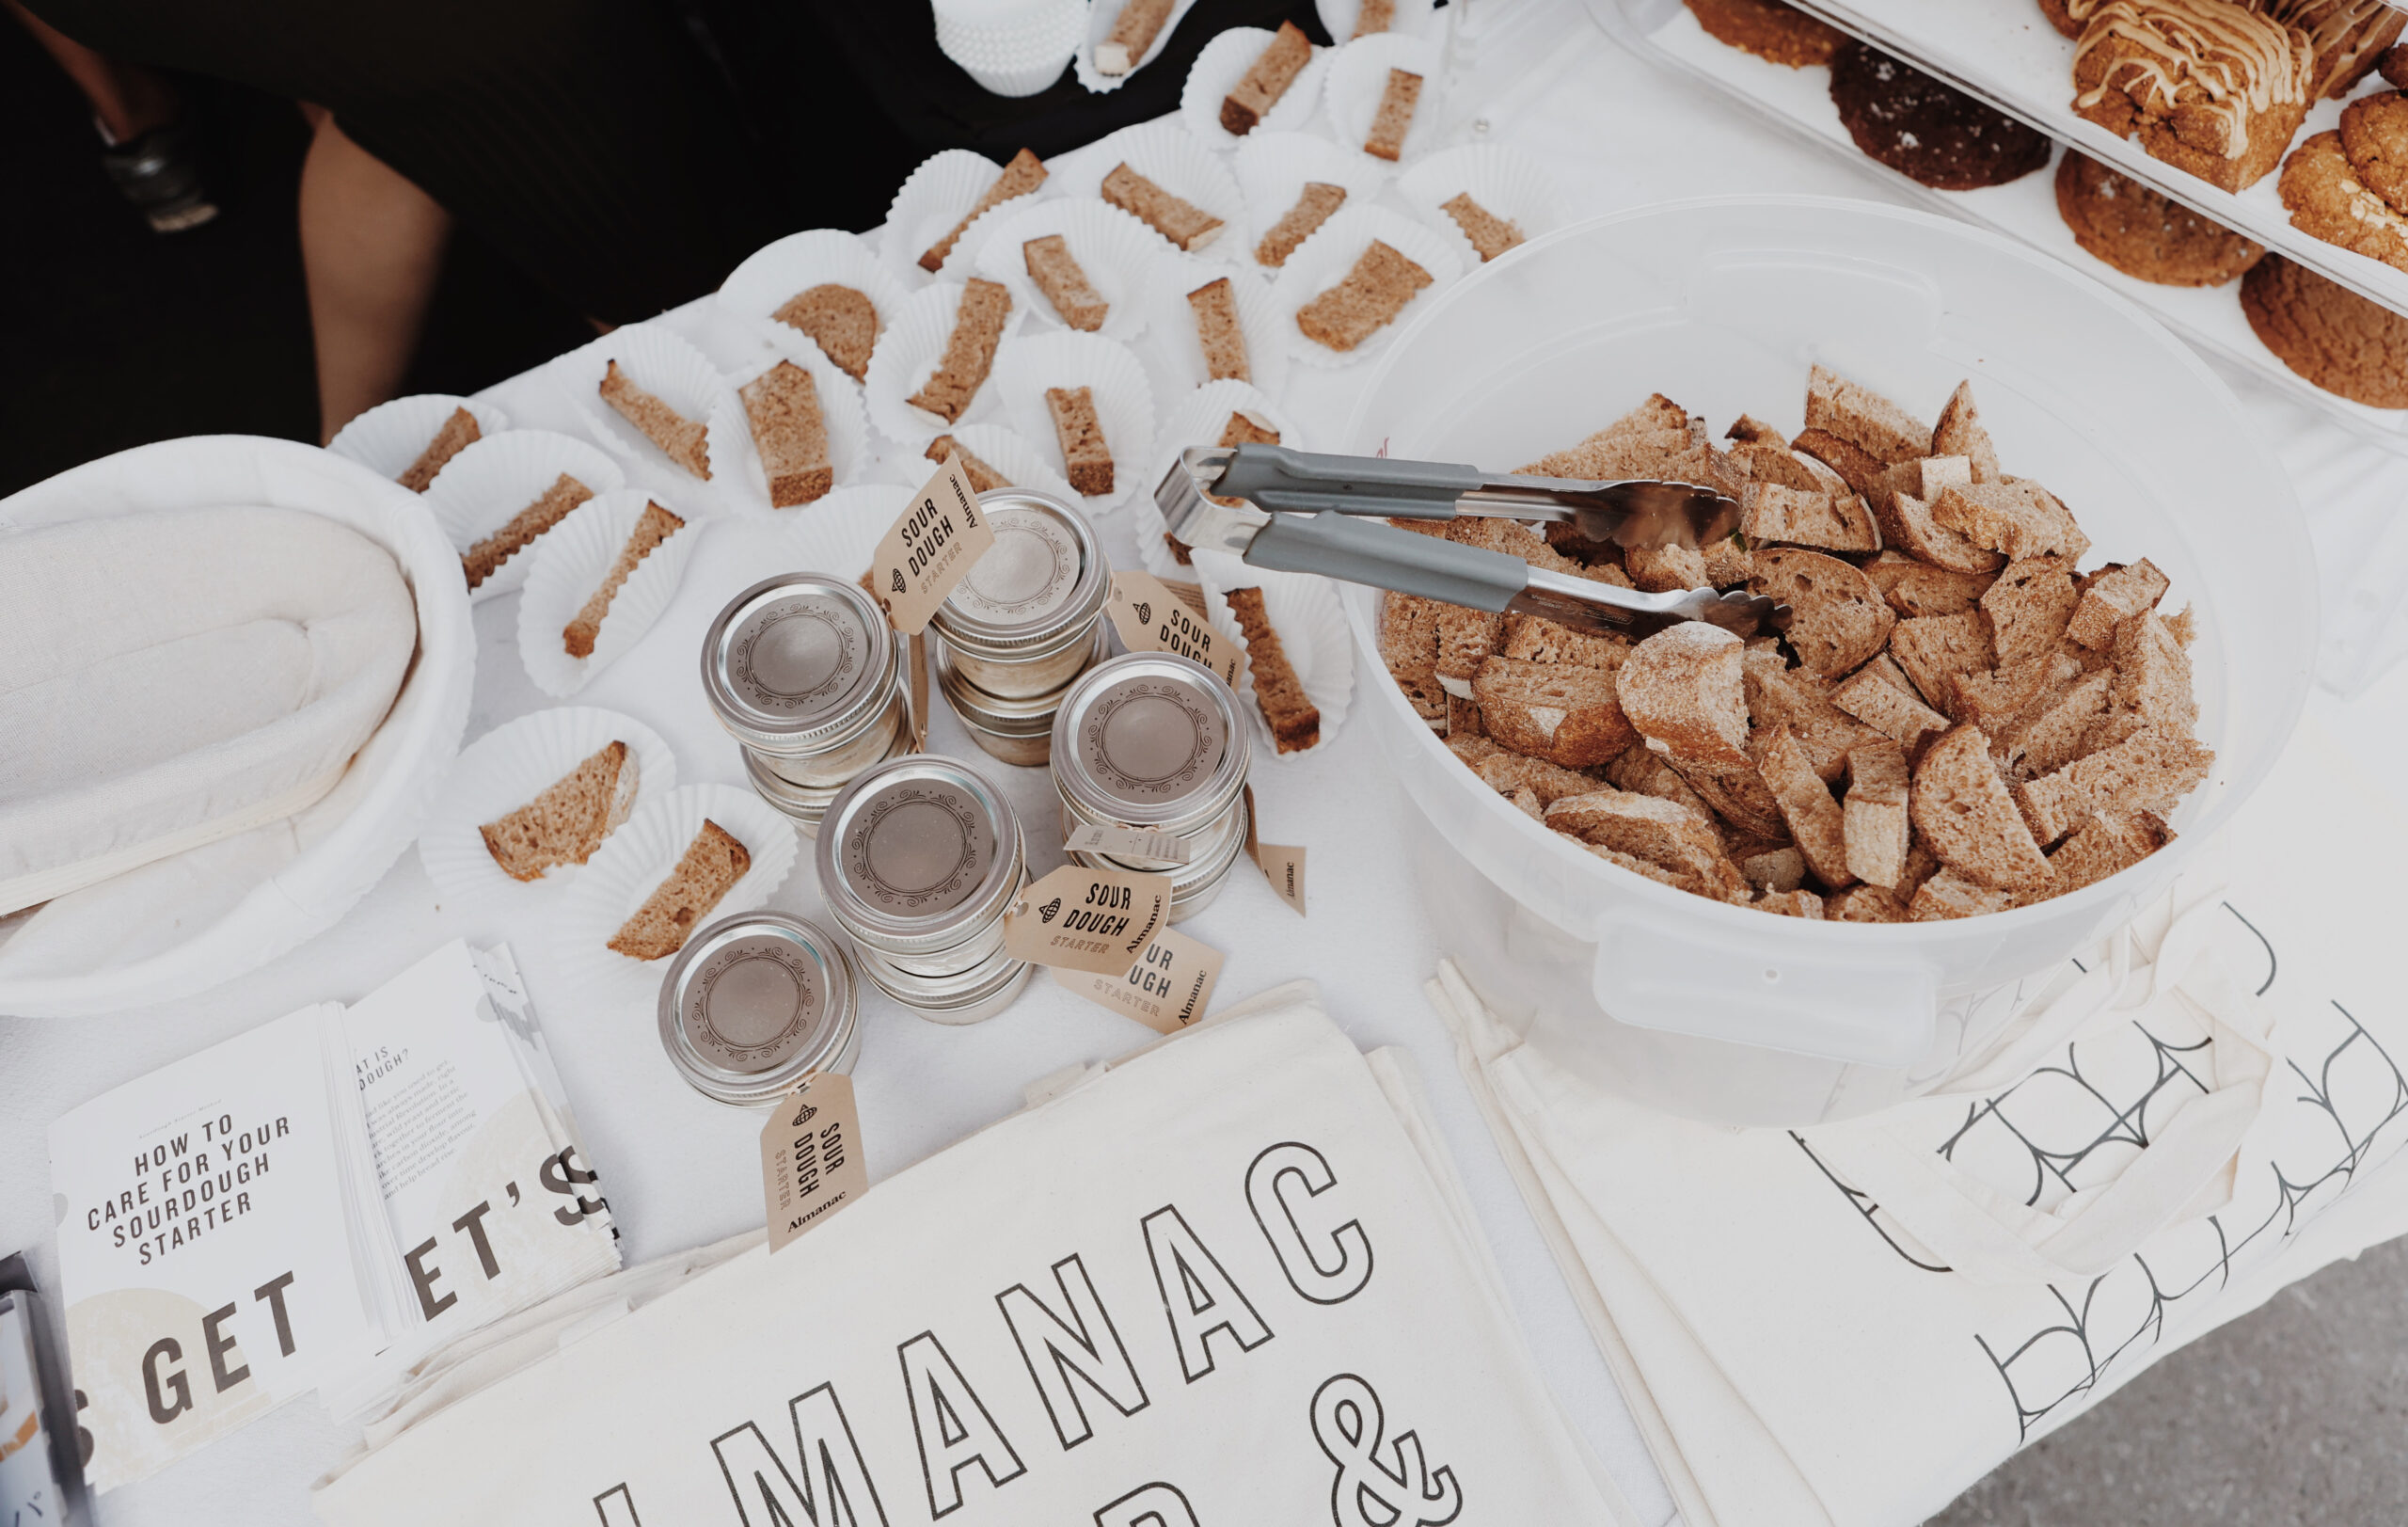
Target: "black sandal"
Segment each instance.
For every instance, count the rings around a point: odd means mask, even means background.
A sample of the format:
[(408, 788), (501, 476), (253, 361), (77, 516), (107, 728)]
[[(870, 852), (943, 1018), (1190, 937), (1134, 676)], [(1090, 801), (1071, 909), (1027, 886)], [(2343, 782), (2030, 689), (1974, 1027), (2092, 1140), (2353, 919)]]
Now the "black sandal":
[(209, 199), (189, 138), (181, 125), (171, 124), (147, 131), (135, 138), (105, 147), (101, 158), (107, 174), (120, 194), (143, 215), (153, 231), (165, 234), (200, 227), (216, 217), (219, 209)]

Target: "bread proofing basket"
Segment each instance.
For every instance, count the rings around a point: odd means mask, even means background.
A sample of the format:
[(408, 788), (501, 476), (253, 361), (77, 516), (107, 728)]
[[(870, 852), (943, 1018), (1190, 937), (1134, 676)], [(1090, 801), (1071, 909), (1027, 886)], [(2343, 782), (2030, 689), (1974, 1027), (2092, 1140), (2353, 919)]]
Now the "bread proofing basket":
[(1917, 212), (1817, 198), (1739, 198), (1677, 203), (1594, 219), (1531, 241), (1439, 295), (1377, 363), (1339, 450), (1510, 469), (1580, 439), (1658, 390), (1720, 429), (1743, 411), (1797, 430), (1809, 364), (1822, 362), (1929, 418), (1966, 377), (2010, 471), (2042, 482), (2070, 504), (2094, 544), (2088, 562), (2151, 559), (2173, 581), (2162, 608), (2197, 611), (2193, 657), (2203, 741), (2218, 753), (2213, 773), (2171, 818), (2178, 838), (2140, 865), (2080, 891), (2024, 909), (1941, 924), (1861, 925), (1779, 917), (1684, 894), (1599, 860), (1525, 816), (1452, 756), (1387, 677), (1376, 640), (1381, 593), (1342, 584), (1342, 602), (1371, 682), (1364, 711), (1402, 790), (1404, 832), (1432, 923), (1480, 994), (1534, 1047), (1601, 1086), (1660, 1110), (1736, 1125), (1795, 1126), (1859, 1115), (1929, 1090), (1985, 1052), (2067, 959), (2154, 899), (2269, 772), (2296, 724), (2310, 680), (2318, 609), (2308, 539), (2291, 486), (2222, 381), (2153, 320), (2100, 285), (2002, 237)]

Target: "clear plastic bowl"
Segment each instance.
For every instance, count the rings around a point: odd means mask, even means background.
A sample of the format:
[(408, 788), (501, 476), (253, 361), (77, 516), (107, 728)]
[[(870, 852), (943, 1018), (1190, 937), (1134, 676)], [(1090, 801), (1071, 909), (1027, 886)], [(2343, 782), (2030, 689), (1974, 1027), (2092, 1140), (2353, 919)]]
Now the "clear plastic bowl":
[(2013, 912), (1943, 923), (1861, 926), (1776, 917), (1674, 891), (1596, 859), (1529, 819), (1462, 765), (1414, 714), (1377, 656), (1378, 592), (1346, 585), (1348, 623), (1375, 680), (1363, 706), (1410, 807), (1404, 821), (1427, 908), (1474, 987), (1527, 1041), (1603, 1087), (1659, 1109), (1724, 1123), (1787, 1127), (1861, 1114), (1927, 1090), (1982, 1053), (2071, 954), (2119, 926), (2155, 897), (2266, 775), (2294, 727), (2310, 680), (2318, 603), (2307, 535), (2289, 483), (2221, 380), (2151, 318), (2092, 280), (2003, 237), (1918, 212), (1820, 198), (1744, 197), (1678, 203), (1594, 219), (1531, 241), (1441, 294), (1379, 361), (1347, 430), (1346, 450), (1509, 469), (1583, 437), (1657, 390), (1721, 428), (1743, 411), (1795, 432), (1810, 364), (1822, 362), (1930, 418), (1967, 376), (2008, 471), (2045, 483), (2071, 507), (2094, 543), (2087, 564), (2149, 557), (2172, 581), (2164, 610), (2194, 606), (2201, 739), (2219, 754), (2212, 775), (2173, 816), (2178, 840), (2137, 867), (2081, 891)]

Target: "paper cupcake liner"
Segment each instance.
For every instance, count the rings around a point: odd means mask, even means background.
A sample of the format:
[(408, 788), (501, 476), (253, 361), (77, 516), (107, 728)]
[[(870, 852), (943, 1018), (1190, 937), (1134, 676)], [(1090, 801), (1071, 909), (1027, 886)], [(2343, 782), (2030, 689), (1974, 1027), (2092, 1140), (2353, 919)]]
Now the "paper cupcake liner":
[[(979, 242), (969, 236), (1001, 212), (1028, 198), (1015, 198), (984, 214), (953, 247), (940, 271), (931, 275), (916, 262), (989, 192), (1005, 167), (974, 151), (957, 149), (939, 151), (915, 168), (899, 188), (889, 208), (879, 247), (881, 259), (908, 291), (923, 287), (932, 280), (961, 281), (974, 267)], [(1058, 193), (1051, 179), (1029, 196), (1042, 199)]]
[(1216, 446), (1230, 412), (1244, 412), (1279, 432), (1282, 445), (1311, 449), (1290, 414), (1259, 388), (1230, 378), (1204, 384), (1174, 401), (1158, 439), (1152, 468), (1143, 484), (1144, 491), (1132, 501), (1131, 527), (1144, 566), (1166, 581), (1194, 584), (1199, 581), (1196, 567), (1179, 564), (1164, 539), (1167, 529), (1153, 491), (1171, 470), (1176, 457), (1189, 446)]
[(1075, 62), (1078, 82), (1091, 93), (1109, 93), (1116, 90), (1159, 56), (1193, 6), (1196, 0), (1179, 0), (1150, 45), (1125, 74), (1106, 75), (1095, 65), (1096, 47), (1107, 38), (1126, 0), (1095, 0), (1089, 13), (1085, 36), (1079, 48)]
[(533, 712), (497, 727), (462, 751), (451, 769), (418, 846), (420, 860), (437, 889), (447, 899), (516, 905), (546, 900), (582, 873), (586, 866), (557, 865), (535, 882), (519, 882), (504, 872), (484, 845), (480, 826), (519, 809), (613, 740), (626, 742), (637, 769), (637, 810), (676, 788), (675, 756), (657, 734), (635, 719), (599, 708), (563, 707)]
[(868, 483), (837, 490), (795, 513), (788, 536), (797, 557), (796, 569), (849, 581), (856, 581), (869, 569), (879, 542), (914, 499), (915, 487), (888, 483)]
[(751, 867), (697, 922), (697, 928), (729, 915), (759, 909), (779, 890), (800, 856), (795, 824), (750, 789), (721, 784), (698, 784), (678, 788), (645, 805), (608, 839), (566, 892), (554, 923), (555, 952), (574, 986), (587, 999), (652, 1011), (673, 955), (645, 962), (610, 949), (608, 941), (668, 878), (708, 819), (740, 841), (751, 855)]
[(496, 436), (511, 428), (507, 413), (490, 403), (449, 394), (417, 394), (389, 401), (356, 415), (328, 442), (326, 449), (388, 478), (398, 479), (418, 458), (455, 409), (465, 408), (477, 420), (482, 438)]
[[(1354, 365), (1379, 353), (1437, 294), (1462, 276), (1461, 240), (1448, 240), (1423, 224), (1383, 207), (1341, 208), (1290, 258), (1272, 290), (1273, 305), (1292, 354), (1316, 367), (1339, 368)], [(1419, 264), (1433, 278), (1395, 317), (1351, 351), (1338, 352), (1306, 337), (1295, 322), (1299, 310), (1318, 295), (1341, 281), (1375, 238)]]
[(1277, 268), (1259, 264), (1256, 252), (1260, 242), (1297, 201), (1307, 183), (1339, 185), (1348, 195), (1340, 210), (1370, 204), (1380, 196), (1392, 167), (1383, 161), (1342, 147), (1315, 133), (1259, 129), (1242, 142), (1231, 162), (1253, 239), (1244, 252), (1244, 263), (1275, 276)]
[(940, 50), (991, 93), (1012, 98), (1038, 93), (1058, 80), (1074, 57), (1086, 30), (1088, 9), (1085, 0), (1042, 0), (1006, 20), (990, 23), (967, 21), (937, 13), (935, 31)]
[(1423, 81), (1402, 147), (1402, 164), (1409, 165), (1436, 146), (1439, 100), (1444, 88), (1439, 48), (1434, 40), (1391, 32), (1356, 40), (1338, 49), (1323, 88), (1325, 117), (1339, 144), (1370, 162), (1388, 164), (1362, 150), (1383, 97), (1391, 68), (1421, 75)]
[[(863, 412), (862, 389), (813, 345), (803, 355), (769, 358), (728, 379), (737, 390), (740, 407), (742, 388), (781, 362), (797, 365), (811, 374), (821, 408), (835, 487), (841, 488), (865, 479), (877, 463)], [(760, 475), (760, 499), (730, 506), (739, 513), (785, 516), (803, 506), (774, 507), (769, 498), (766, 472), (755, 444), (752, 466)], [(750, 439), (750, 421), (747, 415), (744, 427)]]
[[(885, 437), (915, 452), (936, 436), (965, 423), (993, 418), (998, 410), (992, 370), (958, 420), (950, 423), (908, 403), (920, 390), (941, 364), (967, 284), (942, 282), (912, 294), (893, 330), (882, 339), (871, 364), (863, 397), (870, 421)], [(1016, 295), (994, 362), (998, 367), (1026, 318), (1027, 307)]]
[[(1416, 36), (1434, 35), (1440, 24), (1435, 14), (1434, 0), (1395, 0), (1390, 33)], [(1341, 44), (1353, 40), (1360, 11), (1361, 0), (1315, 0), (1316, 13), (1330, 37)]]
[(744, 261), (725, 280), (714, 300), (720, 309), (758, 332), (776, 351), (789, 358), (824, 354), (810, 336), (771, 315), (799, 294), (823, 284), (838, 284), (857, 290), (869, 299), (878, 316), (880, 342), (896, 322), (910, 292), (865, 240), (850, 232), (824, 228), (790, 235), (768, 245)]
[[(1083, 501), (1034, 443), (1013, 429), (999, 423), (977, 423), (951, 432), (960, 444), (1006, 477), (1011, 486), (1050, 494), (1069, 503), (1079, 504)], [(915, 471), (921, 464), (911, 463)]]
[[(552, 363), (562, 385), (579, 404), (589, 435), (627, 467), (629, 484), (692, 502), (704, 501), (739, 510), (768, 512), (767, 489), (739, 397), (727, 378), (700, 349), (683, 337), (655, 324), (629, 325)], [(600, 397), (599, 388), (612, 359), (634, 384), (656, 395), (685, 418), (705, 422), (710, 479), (689, 472)]]
[[(1204, 248), (1189, 252), (1212, 261), (1241, 261), (1251, 257), (1245, 204), (1226, 164), (1176, 120), (1158, 120), (1126, 128), (1061, 159), (1051, 181), (1057, 196), (1101, 199), (1102, 183), (1122, 162), (1155, 183), (1222, 221), (1224, 228)], [(1156, 234), (1163, 247), (1177, 247)]]
[(1040, 93), (1056, 83), (1071, 60), (1072, 51), (1067, 48), (1036, 63), (1006, 69), (953, 60), (988, 93), (1006, 98), (1023, 98)]
[(1149, 297), (1149, 318), (1145, 343), (1150, 357), (1176, 388), (1199, 387), (1212, 380), (1188, 294), (1216, 278), (1229, 279), (1247, 354), (1247, 368), (1253, 383), (1271, 395), (1279, 395), (1285, 388), (1291, 362), (1287, 336), (1272, 299), (1270, 283), (1252, 270), (1164, 254), (1154, 264)]
[(1052, 469), (1069, 482), (1045, 393), (1048, 389), (1088, 387), (1115, 466), (1111, 493), (1072, 498), (1090, 513), (1105, 513), (1146, 486), (1139, 474), (1153, 453), (1155, 416), (1151, 389), (1142, 365), (1127, 347), (1101, 336), (1065, 331), (1023, 338), (998, 357), (994, 379), (1010, 422)]
[(1441, 204), (1465, 192), (1483, 209), (1516, 225), (1526, 239), (1533, 239), (1561, 225), (1563, 204), (1559, 189), (1538, 161), (1521, 151), (1500, 144), (1475, 144), (1439, 151), (1427, 156), (1398, 179), (1395, 189), (1418, 218), (1442, 234), (1460, 241), (1459, 254), (1467, 272), (1481, 263), (1478, 251)]
[[(577, 479), (596, 496), (621, 489), (626, 481), (620, 464), (599, 447), (577, 437), (541, 430), (519, 430), (480, 439), (454, 457), (430, 486), (424, 500), (447, 538), (463, 556), (542, 496), (562, 473)], [(515, 591), (525, 583), (537, 543), (518, 550), (469, 593), (474, 603)]]
[[(598, 497), (580, 506), (532, 549), (534, 561), (527, 576), (518, 612), (517, 642), (523, 667), (537, 687), (556, 699), (571, 696), (643, 636), (673, 598), (707, 512), (636, 487)], [(687, 524), (648, 553), (616, 593), (596, 635), (594, 652), (581, 660), (567, 653), (563, 630), (601, 583), (647, 505), (653, 501), (687, 519)]]
[(1240, 704), (1255, 732), (1255, 761), (1301, 758), (1327, 747), (1344, 722), (1354, 692), (1354, 675), (1353, 653), (1337, 589), (1329, 580), (1310, 575), (1255, 568), (1226, 552), (1196, 552), (1196, 563), (1206, 596), (1207, 618), (1216, 630), (1243, 643), (1243, 635), (1226, 599), (1229, 589), (1259, 586), (1263, 592), (1265, 614), (1295, 676), (1320, 715), (1319, 738), (1314, 746), (1282, 756), (1258, 701), (1251, 666), (1239, 684)]
[(1027, 272), (1023, 245), (1030, 240), (1060, 234), (1090, 282), (1109, 306), (1100, 333), (1118, 340), (1132, 340), (1147, 326), (1147, 282), (1163, 242), (1145, 223), (1108, 204), (1089, 198), (1057, 198), (1017, 212), (998, 223), (986, 239), (977, 261), (978, 274), (1010, 287), (1017, 309), (1024, 309), (1033, 322), (1053, 329), (1069, 327)]
[[(1259, 27), (1233, 27), (1215, 36), (1199, 54), (1187, 75), (1180, 98), (1180, 114), (1188, 129), (1206, 146), (1222, 151), (1234, 150), (1253, 135), (1232, 135), (1220, 123), (1223, 100), (1238, 86), (1276, 34)], [(1320, 95), (1334, 50), (1316, 47), (1309, 61), (1252, 132), (1304, 129), (1313, 119), (1320, 103)]]

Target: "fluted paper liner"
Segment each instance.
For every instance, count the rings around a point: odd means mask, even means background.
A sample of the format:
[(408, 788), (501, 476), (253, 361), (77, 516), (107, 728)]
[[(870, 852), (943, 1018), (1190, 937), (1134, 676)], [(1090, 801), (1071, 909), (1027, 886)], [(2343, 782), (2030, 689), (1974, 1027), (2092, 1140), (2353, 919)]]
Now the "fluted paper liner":
[[(583, 688), (597, 674), (642, 639), (671, 601), (708, 511), (642, 488), (628, 488), (590, 500), (537, 543), (518, 610), (517, 641), (521, 661), (531, 680), (546, 693), (562, 699)], [(579, 660), (566, 652), (563, 630), (601, 583), (646, 508), (654, 501), (687, 522), (643, 558), (617, 592), (599, 628), (591, 656)]]
[[(783, 359), (811, 374), (823, 417), (835, 488), (861, 482), (876, 465), (863, 402), (863, 390), (812, 344), (805, 353), (766, 360), (730, 377), (741, 403), (741, 389)], [(761, 464), (761, 498), (730, 506), (739, 513), (784, 517), (808, 505), (775, 507), (768, 497), (766, 464)], [(749, 437), (750, 417), (745, 422)], [(755, 443), (755, 462), (760, 462)]]
[[(1437, 19), (1433, 0), (1395, 0), (1390, 33), (1413, 36), (1434, 35), (1442, 24)], [(1328, 35), (1340, 45), (1353, 40), (1360, 12), (1361, 0), (1315, 0), (1315, 10)]]
[(1093, 94), (1113, 92), (1159, 57), (1192, 8), (1196, 0), (1178, 0), (1151, 44), (1125, 74), (1106, 75), (1095, 65), (1096, 47), (1107, 38), (1127, 0), (1093, 0), (1089, 12), (1085, 36), (1079, 47), (1074, 65), (1079, 84)]
[[(1225, 161), (1175, 120), (1162, 119), (1124, 129), (1054, 162), (1053, 184), (1057, 196), (1101, 198), (1102, 183), (1117, 165), (1126, 162), (1134, 171), (1214, 217), (1225, 226), (1203, 248), (1184, 252), (1217, 261), (1243, 261), (1251, 258), (1245, 204)], [(1177, 247), (1156, 234), (1163, 247)]]
[[(1383, 207), (1343, 207), (1291, 257), (1272, 289), (1273, 305), (1291, 353), (1313, 365), (1331, 368), (1352, 366), (1376, 355), (1422, 310), (1424, 305), (1463, 275), (1462, 239), (1449, 239), (1414, 219)], [(1350, 351), (1337, 351), (1307, 337), (1295, 322), (1301, 309), (1343, 279), (1374, 239), (1386, 243), (1420, 266), (1434, 278), (1389, 322)]]
[[(650, 323), (627, 326), (551, 363), (562, 382), (581, 407), (589, 434), (626, 467), (629, 485), (745, 512), (767, 512), (768, 488), (735, 386), (696, 345), (673, 331)], [(706, 481), (689, 471), (605, 401), (598, 390), (612, 359), (631, 382), (660, 399), (686, 419), (705, 422), (710, 477)]]
[(1173, 401), (1156, 448), (1153, 466), (1143, 485), (1143, 492), (1132, 501), (1131, 528), (1144, 566), (1167, 582), (1199, 584), (1196, 568), (1178, 563), (1164, 538), (1168, 529), (1153, 494), (1180, 453), (1189, 446), (1216, 446), (1230, 413), (1243, 412), (1278, 431), (1281, 445), (1301, 449), (1313, 449), (1290, 415), (1259, 388), (1226, 378), (1198, 387)]
[(1151, 485), (1142, 483), (1142, 469), (1153, 453), (1155, 413), (1150, 385), (1134, 354), (1115, 341), (1096, 335), (1065, 331), (1022, 338), (998, 358), (994, 379), (1011, 424), (1067, 483), (1069, 475), (1044, 393), (1049, 389), (1088, 387), (1114, 464), (1114, 487), (1110, 494), (1072, 497), (1090, 513), (1104, 512)]
[[(455, 456), (430, 485), (424, 500), (447, 538), (463, 556), (543, 496), (562, 473), (576, 478), (596, 496), (623, 488), (626, 477), (619, 462), (593, 442), (549, 431), (517, 430), (478, 440)], [(515, 591), (525, 583), (540, 538), (515, 553), (469, 593), (473, 603)]]
[(1486, 212), (1515, 224), (1527, 241), (1551, 231), (1564, 222), (1562, 195), (1538, 161), (1523, 151), (1502, 144), (1475, 144), (1439, 151), (1425, 157), (1396, 180), (1396, 191), (1419, 219), (1443, 235), (1461, 241), (1459, 253), (1467, 273), (1481, 262), (1477, 249), (1440, 204), (1466, 192)]
[[(907, 401), (922, 390), (942, 362), (967, 284), (941, 282), (917, 292), (907, 301), (895, 328), (882, 338), (870, 366), (864, 394), (869, 420), (883, 437), (915, 452), (937, 435), (950, 432), (961, 423), (991, 419), (998, 414), (993, 368), (958, 420), (950, 423)], [(1015, 295), (994, 362), (998, 369), (1026, 318), (1027, 305)]]
[(626, 742), (637, 771), (636, 810), (668, 794), (676, 787), (676, 760), (661, 737), (640, 722), (614, 711), (592, 707), (559, 707), (524, 715), (492, 730), (463, 750), (452, 767), (417, 847), (429, 878), (447, 900), (520, 908), (549, 904), (587, 867), (557, 865), (535, 882), (520, 882), (505, 873), (485, 846), (479, 828), (522, 807), (611, 741)]
[(796, 513), (788, 534), (800, 569), (855, 583), (871, 567), (879, 542), (914, 499), (915, 487), (891, 483), (868, 483), (840, 489)]
[(879, 343), (895, 325), (911, 292), (863, 237), (841, 230), (820, 229), (793, 234), (768, 244), (743, 262), (725, 280), (714, 299), (719, 308), (756, 331), (788, 359), (823, 352), (808, 334), (773, 317), (775, 311), (800, 294), (825, 283), (853, 288), (869, 299), (878, 316)]
[(1251, 265), (1233, 269), (1228, 265), (1165, 253), (1153, 263), (1148, 298), (1151, 314), (1142, 346), (1162, 374), (1175, 387), (1197, 387), (1212, 381), (1189, 294), (1217, 278), (1228, 278), (1246, 350), (1251, 382), (1273, 396), (1284, 392), (1291, 363), (1289, 341), (1272, 298), (1272, 284)]
[(1246, 210), (1251, 238), (1242, 259), (1248, 267), (1275, 277), (1278, 268), (1259, 263), (1255, 250), (1273, 227), (1292, 209), (1307, 183), (1337, 184), (1348, 193), (1340, 211), (1369, 204), (1379, 197), (1393, 167), (1380, 160), (1342, 147), (1315, 132), (1282, 132), (1259, 128), (1242, 142), (1232, 159), (1232, 168)]
[[(1215, 36), (1203, 49), (1189, 71), (1181, 94), (1180, 113), (1188, 129), (1206, 146), (1222, 151), (1234, 150), (1252, 135), (1232, 135), (1221, 122), (1222, 103), (1241, 82), (1277, 34), (1260, 27), (1233, 27)], [(1312, 56), (1252, 132), (1305, 129), (1314, 119), (1334, 49), (1314, 47)]]
[(1022, 201), (1060, 194), (1051, 178), (1024, 198), (1014, 198), (983, 214), (953, 247), (939, 272), (928, 273), (916, 262), (979, 201), (1002, 174), (1004, 166), (969, 150), (950, 149), (940, 151), (915, 167), (895, 193), (880, 234), (879, 256), (908, 292), (935, 280), (961, 281), (973, 268), (980, 241), (978, 223), (988, 223), (1006, 208), (1017, 211)]
[(1353, 652), (1337, 590), (1327, 578), (1257, 568), (1227, 553), (1206, 550), (1196, 553), (1196, 567), (1206, 595), (1208, 621), (1214, 628), (1244, 645), (1243, 634), (1227, 602), (1229, 589), (1261, 587), (1266, 616), (1292, 670), (1320, 715), (1319, 740), (1310, 747), (1281, 755), (1256, 696), (1254, 665), (1249, 661), (1238, 687), (1241, 705), (1255, 733), (1255, 764), (1304, 756), (1328, 746), (1344, 721), (1354, 692), (1354, 672)]
[(368, 467), (382, 476), (396, 480), (418, 459), (455, 409), (465, 408), (477, 420), (482, 438), (489, 438), (511, 428), (507, 413), (492, 404), (455, 395), (429, 393), (405, 396), (373, 406), (352, 419), (327, 442), (326, 450)]
[(1436, 146), (1439, 98), (1444, 88), (1440, 51), (1434, 40), (1391, 31), (1356, 40), (1338, 49), (1323, 89), (1325, 118), (1337, 143), (1366, 160), (1388, 165), (1362, 149), (1385, 93), (1391, 68), (1422, 76), (1415, 112), (1402, 143), (1402, 164), (1408, 166)]
[(1047, 328), (1069, 327), (1027, 272), (1024, 243), (1051, 235), (1061, 235), (1090, 283), (1109, 306), (1101, 329), (1090, 331), (1123, 341), (1134, 339), (1147, 326), (1147, 284), (1163, 241), (1145, 223), (1098, 199), (1062, 197), (1034, 205), (1000, 220), (987, 237), (977, 259), (978, 275), (1010, 287), (1017, 310), (1025, 310), (1032, 324)]

